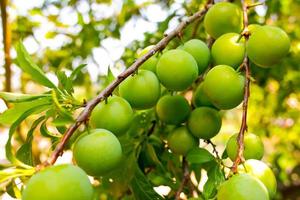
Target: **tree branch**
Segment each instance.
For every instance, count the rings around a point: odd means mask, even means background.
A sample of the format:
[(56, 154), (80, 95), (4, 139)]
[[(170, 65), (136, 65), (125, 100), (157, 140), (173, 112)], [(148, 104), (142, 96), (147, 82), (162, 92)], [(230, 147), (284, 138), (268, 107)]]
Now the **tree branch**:
[(183, 30), (191, 23), (198, 19), (202, 18), (205, 14), (209, 8), (213, 0), (208, 0), (204, 8), (180, 23), (175, 29), (168, 34), (166, 34), (164, 38), (155, 45), (151, 50), (141, 57), (136, 60), (128, 69), (123, 72), (109, 85), (93, 99), (88, 102), (85, 108), (77, 118), (75, 123), (68, 128), (63, 137), (59, 143), (56, 147), (48, 161), (43, 165), (51, 165), (55, 163), (58, 157), (62, 155), (65, 145), (69, 139), (77, 129), (80, 125), (87, 122), (92, 111), (97, 104), (102, 101), (106, 98), (111, 95), (115, 88), (124, 80), (129, 76), (135, 72), (144, 62), (156, 53), (162, 51), (172, 39), (180, 35)]
[[(250, 76), (251, 76), (249, 60), (246, 51), (244, 60), (242, 64), (245, 70), (245, 86), (244, 91), (243, 110), (242, 121), (239, 133), (237, 139), (238, 146), (237, 155), (232, 167), (232, 171), (237, 174), (237, 169), (239, 164), (244, 161), (243, 153), (244, 151), (244, 134), (247, 130), (247, 118), (248, 102), (250, 94)], [(242, 5), (243, 9), (243, 26), (244, 26), (242, 34), (245, 38), (245, 42), (246, 44), (249, 38), (248, 23), (248, 17), (247, 13), (248, 7), (244, 0), (241, 0)]]
[(189, 182), (190, 178), (190, 172), (189, 174), (188, 164), (185, 158), (186, 157), (183, 157), (182, 164), (183, 175), (181, 183), (177, 191), (175, 196), (175, 200), (180, 200), (180, 195), (183, 190), (184, 186)]
[(5, 62), (5, 91), (10, 92), (11, 90), (11, 63), (12, 63), (10, 55), (11, 41), (11, 32), (10, 25), (8, 21), (8, 15), (7, 10), (8, 0), (2, 0), (0, 1), (1, 7), (1, 17), (2, 21), (3, 39), (4, 48)]

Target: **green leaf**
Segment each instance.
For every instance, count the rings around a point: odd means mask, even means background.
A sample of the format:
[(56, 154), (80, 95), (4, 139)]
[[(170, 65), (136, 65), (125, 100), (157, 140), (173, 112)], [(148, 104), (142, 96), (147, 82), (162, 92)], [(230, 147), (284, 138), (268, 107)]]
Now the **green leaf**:
[(222, 159), (224, 159), (228, 158), (228, 155), (226, 149), (225, 149), (222, 155)]
[(73, 85), (73, 81), (71, 79), (67, 77), (64, 71), (58, 71), (56, 74), (58, 78), (59, 82), (59, 88), (65, 91), (70, 94), (74, 92)]
[(132, 180), (130, 185), (131, 187), (131, 189), (134, 195), (136, 200), (151, 200), (162, 199), (162, 197), (155, 192), (152, 185), (144, 174), (137, 165), (136, 168), (135, 174)]
[(49, 94), (34, 95), (26, 94), (17, 93), (5, 92), (0, 92), (0, 97), (4, 99), (6, 101), (12, 103), (18, 103), (23, 102), (30, 101), (41, 98), (46, 97), (51, 97), (51, 95)]
[(17, 186), (14, 180), (12, 180), (6, 187), (6, 192), (12, 197), (17, 199), (21, 199), (21, 192)]
[(48, 79), (44, 73), (32, 60), (30, 56), (21, 42), (19, 42), (16, 46), (17, 55), (17, 59), (18, 65), (22, 70), (30, 75), (32, 80), (36, 81), (36, 82), (49, 88), (56, 88), (56, 86)]
[(215, 158), (210, 152), (205, 149), (201, 148), (195, 148), (188, 152), (186, 160), (191, 164), (201, 164), (209, 162), (214, 160)]
[(0, 171), (0, 183), (2, 183), (11, 179), (24, 176), (30, 176), (35, 173), (35, 168), (25, 169), (15, 168), (16, 167), (12, 168), (8, 168)]
[(215, 163), (215, 165), (208, 171), (207, 176), (208, 174), (208, 179), (204, 186), (203, 193), (204, 198), (206, 199), (210, 199), (214, 197), (217, 193), (217, 190), (220, 184), (225, 181), (225, 177), (224, 173), (218, 164), (219, 163)]
[(73, 70), (69, 78), (73, 81), (75, 80), (77, 76), (81, 71), (84, 67), (86, 67), (87, 64), (82, 64), (80, 65)]
[(61, 138), (61, 135), (57, 134), (51, 133), (52, 132), (48, 130), (46, 125), (46, 121), (45, 121), (41, 124), (40, 128), (40, 132), (44, 137), (55, 138)]
[(52, 103), (51, 97), (50, 97), (46, 96), (48, 97), (43, 97), (38, 99), (26, 102), (18, 103), (14, 104), (14, 107), (11, 108), (0, 114), (0, 124), (7, 125), (9, 125), (16, 121), (24, 112), (31, 109), (35, 107), (39, 107), (41, 105), (46, 106), (47, 104), (48, 108)]

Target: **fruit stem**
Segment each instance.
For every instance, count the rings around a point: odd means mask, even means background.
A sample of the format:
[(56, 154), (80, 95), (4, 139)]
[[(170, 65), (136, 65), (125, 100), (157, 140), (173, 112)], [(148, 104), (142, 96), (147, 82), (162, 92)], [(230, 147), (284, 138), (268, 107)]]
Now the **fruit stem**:
[[(245, 80), (244, 93), (243, 108), (242, 121), (239, 133), (237, 139), (238, 148), (237, 152), (237, 156), (234, 162), (232, 167), (232, 171), (233, 173), (237, 173), (238, 169), (238, 165), (243, 162), (244, 162), (244, 155), (243, 157), (244, 149), (244, 134), (247, 130), (247, 120), (248, 102), (250, 94), (250, 76), (251, 78), (250, 65), (249, 60), (246, 51), (242, 66), (244, 67), (245, 71)], [(242, 5), (243, 9), (243, 23), (244, 27), (242, 33), (246, 33), (247, 32), (248, 22), (248, 17), (247, 13), (248, 7), (245, 1), (246, 0), (241, 0)], [(249, 38), (249, 34), (243, 34), (245, 38), (245, 42), (246, 44)]]

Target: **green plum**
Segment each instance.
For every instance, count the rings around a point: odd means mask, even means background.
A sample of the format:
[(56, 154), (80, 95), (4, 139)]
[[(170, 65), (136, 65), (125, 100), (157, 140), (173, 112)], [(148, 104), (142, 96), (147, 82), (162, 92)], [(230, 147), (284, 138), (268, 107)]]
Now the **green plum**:
[(186, 155), (190, 150), (199, 145), (199, 140), (196, 139), (189, 131), (185, 126), (181, 126), (181, 127), (175, 129), (169, 133), (167, 142), (169, 147), (173, 153), (181, 155)]
[(207, 68), (209, 64), (210, 60), (210, 51), (207, 45), (202, 41), (198, 39), (192, 39), (188, 41), (182, 46), (182, 50), (183, 50), (189, 53), (193, 56), (197, 63), (198, 67), (198, 73), (200, 74), (204, 72)]
[(162, 97), (161, 97), (156, 106), (156, 112), (160, 120), (168, 124), (172, 124), (176, 125), (185, 122), (189, 115), (191, 110), (188, 102), (183, 96), (177, 95), (166, 95)]
[(233, 176), (226, 181), (221, 184), (218, 191), (217, 195), (217, 199), (220, 200), (269, 200), (269, 197), (268, 192), (266, 188), (262, 182), (258, 179), (248, 174), (238, 174)]
[(176, 49), (174, 50), (170, 50), (164, 53), (160, 58), (157, 64), (156, 72), (159, 79), (163, 86), (170, 90), (177, 91), (181, 91), (187, 89), (197, 79), (198, 75), (198, 68), (197, 63), (193, 56), (185, 51), (180, 49)]
[(212, 108), (208, 107), (199, 107), (192, 111), (188, 120), (187, 124), (188, 128), (192, 134), (196, 137), (207, 140), (210, 139), (216, 135), (217, 135), (221, 127), (222, 123), (221, 117), (218, 111)]
[(204, 82), (200, 83), (196, 89), (193, 94), (192, 101), (193, 105), (196, 107), (206, 106), (209, 107), (214, 107), (214, 106), (210, 100), (204, 92), (203, 89), (203, 83)]
[(290, 40), (287, 34), (281, 29), (277, 27), (271, 26), (266, 25), (256, 29), (251, 35), (248, 41), (246, 49), (249, 57), (252, 62), (257, 65), (261, 67), (270, 67), (275, 64), (279, 62), (289, 52), (290, 46)]
[[(140, 66), (140, 69), (143, 69), (151, 71), (155, 73), (156, 73), (156, 67), (158, 60), (157, 56), (155, 55), (153, 55)], [(138, 51), (137, 57), (141, 57), (150, 51), (154, 46), (155, 45), (151, 45), (149, 46), (148, 46), (139, 52)]]
[(221, 64), (232, 66), (230, 67), (236, 68), (240, 66), (243, 61), (245, 54), (245, 45), (243, 39), (239, 39), (240, 35), (236, 33), (226, 33), (218, 38), (214, 43), (212, 46), (212, 56), (214, 63), (214, 64), (219, 65), (223, 65)]
[(213, 5), (208, 11), (205, 16), (204, 21), (204, 25), (206, 32), (214, 38), (216, 39), (217, 38), (223, 34), (232, 32), (235, 33), (239, 33), (242, 29), (242, 12), (240, 8), (236, 5), (232, 3), (226, 2), (221, 2)]
[(22, 194), (22, 200), (93, 200), (93, 188), (85, 172), (81, 169), (79, 167), (68, 164), (60, 165), (48, 167), (38, 172), (30, 178)]
[(160, 85), (159, 81), (154, 73), (150, 71), (146, 70), (140, 70), (137, 72), (139, 73), (129, 77), (125, 80), (119, 85), (119, 92), (120, 96), (127, 100), (133, 108), (138, 109), (147, 109), (153, 107), (157, 102), (160, 96)]
[(276, 192), (277, 188), (277, 183), (276, 178), (274, 174), (270, 168), (269, 169), (268, 165), (263, 162), (259, 160), (251, 159), (244, 161), (243, 165), (240, 165), (238, 171), (240, 173), (246, 173), (251, 175), (259, 179), (266, 187), (269, 193), (269, 195), (271, 199), (275, 197)]
[[(262, 159), (262, 158), (264, 154), (264, 147), (263, 143), (260, 138), (260, 137), (256, 135), (251, 133), (248, 133), (244, 135), (244, 158), (247, 159)], [(238, 134), (233, 134), (235, 135), (231, 136), (227, 143), (226, 147), (226, 151), (229, 158), (233, 161), (235, 160), (237, 153), (238, 147), (237, 142), (237, 138)]]
[(117, 96), (112, 96), (114, 97), (108, 97), (107, 101), (106, 102), (102, 102), (97, 105), (92, 112), (90, 120), (92, 125), (96, 128), (101, 128), (106, 129), (110, 131), (116, 135), (119, 136), (125, 133), (129, 126), (133, 118), (133, 111), (130, 105), (126, 100), (122, 98)]
[(77, 140), (74, 146), (73, 151), (75, 160), (77, 164), (91, 176), (99, 176), (104, 175), (108, 172), (114, 169), (120, 163), (122, 156), (122, 149), (119, 141), (114, 134), (107, 130), (103, 129), (93, 129), (87, 134)]
[(231, 67), (227, 65), (218, 65), (211, 69), (207, 74), (204, 81), (203, 90), (215, 107), (226, 110), (227, 109), (231, 109), (237, 106), (242, 102), (244, 95), (244, 77), (238, 73)]

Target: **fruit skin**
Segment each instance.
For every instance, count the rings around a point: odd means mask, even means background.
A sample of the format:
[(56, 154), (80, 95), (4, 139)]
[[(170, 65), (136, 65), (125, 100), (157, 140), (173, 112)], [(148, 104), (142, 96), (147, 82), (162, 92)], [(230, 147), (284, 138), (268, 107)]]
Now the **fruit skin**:
[(212, 56), (213, 60), (216, 65), (222, 65), (220, 64), (228, 65), (234, 68), (236, 68), (240, 66), (243, 61), (245, 54), (245, 45), (243, 40), (238, 41), (240, 36), (239, 34), (235, 33), (228, 33), (221, 36), (216, 40), (212, 46)]
[(270, 67), (275, 64), (279, 62), (289, 51), (290, 47), (290, 40), (287, 34), (281, 29), (277, 27), (271, 26), (266, 25), (259, 28), (255, 29), (251, 35), (248, 41), (246, 49), (249, 57), (252, 62), (261, 67)]
[[(156, 73), (156, 67), (158, 60), (157, 56), (155, 55), (153, 55), (140, 66), (140, 69), (143, 69), (151, 71), (154, 73)], [(151, 50), (154, 46), (155, 45), (151, 45), (149, 46), (148, 46), (142, 50), (137, 54), (137, 57), (141, 57)]]
[(232, 177), (220, 185), (217, 195), (217, 199), (220, 200), (269, 200), (269, 197), (268, 192), (266, 188), (260, 180), (250, 175), (246, 174), (237, 174)]
[(203, 83), (204, 82), (200, 83), (196, 89), (193, 94), (192, 101), (192, 102), (195, 107), (199, 107), (203, 106), (212, 107), (214, 108), (214, 106), (205, 93), (204, 94), (203, 87)]
[(146, 70), (140, 70), (139, 69), (138, 74), (129, 77), (122, 82), (119, 87), (119, 92), (120, 96), (127, 100), (133, 108), (138, 109), (146, 109), (150, 108), (154, 106), (158, 100), (160, 96), (160, 85), (159, 81), (154, 73), (150, 71)]
[(218, 65), (211, 69), (207, 74), (204, 81), (203, 90), (215, 107), (226, 110), (227, 109), (231, 109), (237, 106), (242, 102), (244, 95), (244, 76), (240, 75), (231, 67), (227, 65)]
[(43, 170), (38, 172), (33, 176), (30, 179), (27, 184), (25, 189), (22, 194), (22, 200), (85, 200), (92, 200), (93, 196), (93, 188), (87, 176), (83, 170), (76, 166), (68, 164), (64, 165), (60, 165), (48, 167)]
[(208, 11), (205, 16), (204, 21), (204, 25), (206, 32), (214, 38), (216, 39), (217, 38), (223, 34), (231, 32), (235, 33), (239, 33), (242, 29), (242, 12), (240, 8), (236, 5), (232, 3), (226, 2), (221, 2), (213, 5)]
[(122, 98), (117, 96), (112, 96), (114, 97), (109, 97), (106, 102), (102, 102), (97, 105), (92, 112), (90, 120), (91, 124), (96, 128), (101, 128), (106, 129), (110, 131), (116, 135), (119, 136), (125, 133), (129, 126), (133, 118), (133, 111), (130, 105), (126, 100)]
[(166, 52), (161, 56), (157, 64), (156, 72), (159, 79), (163, 86), (170, 90), (177, 91), (181, 91), (186, 89), (197, 79), (198, 73), (198, 68), (197, 63), (193, 56), (185, 51), (179, 49), (175, 49)]
[(261, 27), (263, 27), (261, 25), (257, 24), (250, 24), (249, 26), (248, 24), (248, 29), (251, 35), (254, 31), (255, 31), (259, 29)]
[(257, 178), (264, 184), (268, 191), (271, 199), (275, 196), (277, 188), (277, 183), (276, 178), (273, 172), (268, 166), (268, 165), (263, 162), (259, 160), (251, 159), (244, 161), (244, 164), (239, 166), (238, 171), (240, 173), (246, 173), (251, 175)]
[[(264, 147), (263, 143), (260, 138), (260, 137), (256, 135), (251, 133), (248, 133), (244, 135), (244, 157), (246, 160), (249, 159), (258, 159), (258, 160), (262, 159), (262, 158), (264, 154)], [(238, 146), (237, 143), (237, 138), (238, 134), (233, 134), (235, 135), (231, 136), (227, 143), (226, 148), (227, 154), (229, 158), (233, 161), (235, 160), (237, 153)]]
[(188, 102), (183, 96), (177, 95), (172, 95), (174, 96), (168, 95), (164, 95), (166, 96), (161, 97), (156, 106), (156, 112), (160, 120), (168, 124), (172, 124), (176, 125), (185, 122), (189, 115), (191, 110)]
[(192, 39), (188, 41), (182, 46), (182, 50), (183, 50), (189, 53), (193, 56), (197, 63), (198, 67), (198, 72), (199, 74), (203, 73), (208, 66), (210, 61), (210, 51), (207, 45), (202, 41), (198, 39)]
[(184, 126), (177, 128), (171, 132), (170, 133), (168, 136), (168, 145), (172, 152), (176, 154), (185, 155), (192, 149), (195, 147), (197, 147), (199, 145), (199, 141), (193, 136), (185, 126)]
[(88, 175), (95, 176), (100, 176), (114, 169), (119, 163), (122, 157), (122, 149), (119, 141), (114, 134), (107, 130), (103, 129), (94, 129), (89, 131), (91, 132), (84, 136), (79, 138), (77, 142), (75, 143), (73, 151), (75, 160), (79, 167), (86, 171)]
[(199, 107), (192, 111), (188, 120), (187, 124), (190, 131), (194, 136), (199, 138), (208, 140), (209, 139), (215, 136), (219, 131), (221, 127), (222, 123), (221, 117), (218, 111), (212, 108), (208, 107)]

